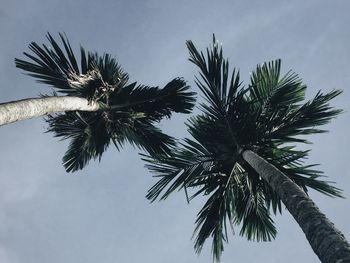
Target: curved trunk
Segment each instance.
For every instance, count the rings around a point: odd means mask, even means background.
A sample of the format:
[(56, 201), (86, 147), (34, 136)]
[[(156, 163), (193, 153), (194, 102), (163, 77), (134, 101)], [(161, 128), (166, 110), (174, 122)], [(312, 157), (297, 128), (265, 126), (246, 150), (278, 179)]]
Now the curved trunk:
[(21, 100), (4, 103), (0, 104), (0, 126), (15, 122), (21, 120), (29, 119), (35, 117), (51, 114), (52, 113), (68, 111), (97, 111), (99, 107), (98, 103), (94, 102), (90, 102), (85, 98), (65, 96), (59, 97), (53, 96), (55, 97), (32, 98)]
[(324, 263), (341, 263), (350, 262), (350, 246), (349, 244), (341, 232), (334, 227), (334, 226), (305, 193), (302, 189), (274, 166), (270, 164), (265, 160), (250, 150), (243, 151), (243, 157), (273, 189), (279, 196), (287, 208), (304, 232), (312, 248), (319, 258)]

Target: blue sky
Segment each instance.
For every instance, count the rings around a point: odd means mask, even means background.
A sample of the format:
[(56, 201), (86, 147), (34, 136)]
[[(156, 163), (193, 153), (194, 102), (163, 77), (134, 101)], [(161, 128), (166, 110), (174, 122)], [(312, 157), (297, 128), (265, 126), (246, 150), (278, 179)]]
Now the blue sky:
[[(343, 190), (347, 199), (332, 199), (311, 191), (311, 197), (343, 233), (350, 239), (350, 201), (350, 180), (348, 168), (349, 124), (350, 47), (349, 17), (350, 3), (346, 1), (147, 1), (86, 1), (2, 0), (0, 7), (0, 102), (39, 96), (38, 95), (52, 90), (23, 74), (14, 66), (14, 57), (21, 57), (30, 41), (44, 43), (47, 30), (57, 36), (57, 32), (65, 32), (76, 51), (81, 43), (87, 50), (112, 53), (134, 81), (149, 85), (162, 86), (175, 77), (182, 75), (195, 90), (193, 79), (197, 69), (187, 61), (186, 40), (190, 39), (202, 49), (210, 44), (212, 33), (223, 43), (225, 55), (230, 58), (230, 65), (240, 68), (243, 79), (248, 80), (250, 71), (259, 63), (278, 58), (282, 58), (282, 68), (286, 71), (291, 69), (299, 74), (308, 86), (308, 98), (321, 89), (327, 91), (337, 88), (343, 89), (344, 93), (334, 101), (333, 105), (344, 109), (345, 113), (328, 125), (330, 133), (314, 136), (309, 163), (320, 163), (320, 169)], [(93, 162), (81, 172), (67, 175), (60, 163), (68, 142), (60, 141), (45, 132), (46, 123), (39, 118), (0, 127), (0, 262), (7, 263), (62, 263), (131, 262), (176, 263), (212, 262), (209, 242), (199, 257), (194, 253), (192, 236), (195, 218), (204, 200), (196, 200), (188, 206), (182, 191), (163, 202), (151, 204), (144, 197), (147, 190), (155, 181), (143, 166), (137, 151), (128, 146), (120, 153), (111, 146), (100, 162)], [(275, 217), (279, 233), (275, 241), (267, 243), (249, 242), (237, 235), (231, 237), (222, 257), (222, 262), (318, 262), (303, 234), (285, 209), (282, 216)], [(186, 136), (184, 123), (186, 116), (177, 116), (161, 123), (159, 127), (179, 138)]]

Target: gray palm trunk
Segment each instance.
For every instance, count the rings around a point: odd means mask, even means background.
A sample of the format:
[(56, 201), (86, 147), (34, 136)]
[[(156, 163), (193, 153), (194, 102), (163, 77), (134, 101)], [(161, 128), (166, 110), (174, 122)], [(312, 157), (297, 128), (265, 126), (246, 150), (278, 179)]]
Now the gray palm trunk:
[(323, 263), (341, 263), (350, 262), (350, 246), (344, 236), (327, 218), (318, 208), (314, 203), (305, 193), (302, 189), (284, 174), (257, 154), (249, 150), (245, 150), (242, 154), (245, 161), (258, 172), (258, 173), (272, 188), (278, 195), (304, 232), (309, 243), (316, 254)]
[(0, 126), (4, 125), (18, 121), (46, 115), (58, 112), (71, 111), (97, 111), (99, 108), (99, 104), (95, 102), (88, 100), (84, 98), (69, 96), (52, 96), (54, 97), (32, 98), (9, 102), (0, 104)]

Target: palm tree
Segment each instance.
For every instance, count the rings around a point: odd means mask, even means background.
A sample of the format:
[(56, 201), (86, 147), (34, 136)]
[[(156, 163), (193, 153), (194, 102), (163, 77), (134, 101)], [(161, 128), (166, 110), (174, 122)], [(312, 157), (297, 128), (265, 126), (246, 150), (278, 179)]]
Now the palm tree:
[[(171, 154), (156, 157), (145, 156), (147, 167), (160, 179), (148, 192), (147, 197), (152, 201), (165, 199), (176, 190), (184, 189), (188, 200), (200, 195), (207, 197), (207, 201), (197, 216), (194, 234), (196, 234), (195, 247), (196, 252), (200, 252), (206, 239), (212, 236), (213, 242), (212, 249), (214, 260), (219, 261), (223, 248), (223, 243), (228, 239), (227, 222), (230, 226), (241, 225), (240, 235), (246, 236), (248, 240), (269, 241), (275, 238), (277, 232), (271, 215), (280, 212), (283, 203), (301, 227), (314, 251), (322, 262), (350, 262), (350, 246), (344, 237), (317, 207), (307, 195), (308, 187), (330, 196), (341, 197), (341, 191), (327, 182), (321, 179), (322, 173), (314, 169), (313, 165), (305, 165), (304, 160), (309, 152), (296, 149), (295, 143), (308, 143), (304, 135), (326, 132), (316, 127), (327, 123), (342, 111), (329, 107), (329, 101), (342, 92), (337, 90), (324, 94), (320, 92), (310, 101), (304, 102), (306, 87), (295, 73), (289, 72), (281, 77), (280, 60), (258, 65), (255, 71), (251, 74), (249, 87), (243, 88), (239, 73), (236, 69), (229, 78), (229, 61), (223, 58), (222, 49), (216, 41), (214, 36), (213, 46), (207, 50), (206, 59), (203, 52), (199, 52), (191, 41), (186, 42), (190, 55), (190, 61), (199, 67), (201, 79), (196, 78), (196, 83), (206, 99), (206, 103), (200, 104), (201, 114), (190, 119), (187, 125), (192, 138), (186, 138), (182, 146), (173, 150)], [(192, 195), (187, 194), (192, 189)]]
[[(81, 46), (80, 53), (81, 57), (80, 68), (66, 36), (59, 34), (64, 48), (61, 48), (49, 33), (47, 37), (52, 47), (48, 47), (44, 44), (41, 46), (34, 42), (28, 45), (33, 54), (23, 53), (30, 60), (15, 59), (16, 66), (36, 78), (39, 82), (51, 85), (55, 90), (53, 96), (43, 96), (39, 98), (29, 99), (0, 104), (0, 125), (37, 116), (47, 115), (48, 131), (54, 132), (55, 136), (70, 140), (69, 147), (63, 158), (63, 164), (69, 173), (83, 168), (92, 159), (100, 158), (111, 142), (115, 145), (118, 150), (127, 142), (145, 150), (152, 155), (169, 153), (170, 147), (175, 145), (175, 139), (161, 132), (161, 130), (153, 125), (165, 117), (170, 118), (172, 112), (190, 113), (195, 101), (194, 93), (189, 91), (189, 87), (182, 78), (176, 78), (171, 81), (163, 88), (145, 86), (134, 83), (128, 83), (128, 74), (123, 71), (114, 58), (107, 54), (100, 56), (96, 53), (86, 52)], [(57, 96), (57, 92), (66, 96)]]

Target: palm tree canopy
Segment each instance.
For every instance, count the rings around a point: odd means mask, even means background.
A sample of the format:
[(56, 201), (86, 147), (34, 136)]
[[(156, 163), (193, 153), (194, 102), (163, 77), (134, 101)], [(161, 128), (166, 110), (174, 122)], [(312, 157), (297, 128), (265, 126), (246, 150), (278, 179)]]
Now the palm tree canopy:
[[(206, 50), (206, 55), (198, 51), (191, 41), (186, 42), (191, 60), (200, 70), (200, 78), (196, 78), (196, 83), (203, 94), (206, 102), (200, 104), (201, 114), (190, 119), (187, 125), (192, 138), (186, 138), (181, 147), (173, 150), (171, 155), (153, 157), (145, 156), (147, 167), (160, 179), (149, 191), (147, 196), (150, 200), (165, 199), (175, 190), (184, 189), (188, 200), (200, 195), (207, 197), (207, 201), (197, 216), (195, 232), (196, 236), (195, 249), (200, 252), (206, 239), (212, 236), (213, 242), (212, 248), (214, 259), (218, 261), (223, 250), (223, 242), (227, 240), (227, 221), (230, 226), (240, 225), (240, 235), (246, 236), (250, 240), (269, 241), (276, 236), (276, 229), (270, 214), (281, 212), (281, 200), (271, 188), (244, 160), (240, 154), (245, 150), (252, 150), (275, 166), (306, 191), (310, 188), (330, 196), (341, 196), (340, 190), (321, 179), (322, 172), (314, 169), (314, 165), (305, 165), (304, 161), (309, 151), (296, 150), (295, 143), (310, 143), (302, 136), (326, 131), (317, 127), (327, 123), (342, 111), (329, 107), (329, 101), (341, 93), (339, 89), (325, 94), (319, 91), (312, 100), (304, 102), (306, 87), (295, 73), (289, 72), (282, 77), (280, 67), (282, 62), (278, 60), (258, 65), (250, 78), (250, 83), (246, 88), (242, 85), (239, 73), (235, 68), (230, 75), (228, 60), (223, 57), (222, 47), (214, 39), (211, 48)], [(188, 197), (187, 193), (188, 189), (193, 189), (192, 195)]]
[(67, 37), (60, 34), (62, 48), (48, 32), (47, 37), (51, 47), (33, 42), (28, 46), (33, 54), (23, 53), (29, 60), (15, 59), (16, 66), (35, 78), (40, 82), (51, 85), (56, 92), (69, 96), (76, 96), (100, 103), (100, 110), (96, 112), (67, 112), (48, 117), (49, 131), (54, 132), (55, 136), (70, 140), (70, 144), (63, 158), (63, 162), (67, 171), (75, 171), (82, 168), (92, 159), (100, 158), (111, 142), (119, 149), (127, 142), (146, 150), (150, 155), (169, 153), (170, 147), (175, 145), (175, 139), (163, 133), (153, 124), (165, 117), (170, 117), (173, 112), (190, 113), (195, 103), (194, 92), (189, 92), (189, 87), (183, 79), (177, 77), (171, 81), (163, 88), (145, 86), (134, 83), (128, 83), (129, 77), (118, 64), (116, 60), (108, 54), (98, 55), (97, 53), (87, 52), (81, 46), (80, 51), (80, 64), (74, 54)]

